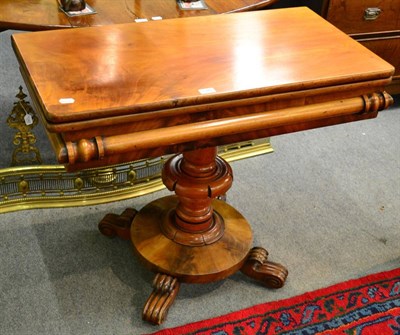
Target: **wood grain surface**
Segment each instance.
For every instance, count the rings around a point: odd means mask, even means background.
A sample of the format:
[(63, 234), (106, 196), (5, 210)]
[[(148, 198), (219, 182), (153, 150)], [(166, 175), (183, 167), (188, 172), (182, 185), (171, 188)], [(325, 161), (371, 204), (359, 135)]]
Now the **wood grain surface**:
[[(226, 100), (234, 95), (236, 99), (288, 91), (342, 84), (389, 77), (394, 70), (391, 66), (306, 8), (289, 9), (181, 19), (70, 30), (41, 32), (33, 34), (18, 34), (13, 36), (14, 46), (35, 86), (47, 119), (51, 123), (64, 123), (70, 121), (80, 121), (120, 115), (134, 114)], [(60, 99), (74, 99), (74, 103), (60, 103)], [(211, 89), (210, 94), (200, 94), (201, 89)], [(290, 22), (291, 29), (285, 29), (286, 22)]]
[(59, 10), (59, 2), (56, 0), (0, 0), (0, 29), (11, 29), (35, 31), (62, 28), (96, 26), (134, 22), (135, 19), (142, 18), (150, 19), (156, 16), (160, 16), (165, 19), (172, 18), (218, 14), (241, 11), (253, 10), (265, 8), (279, 0), (232, 0), (228, 1), (214, 0), (206, 0), (208, 9), (204, 10), (181, 10), (175, 0), (86, 0), (86, 3), (96, 10), (98, 14), (74, 17), (69, 17)]
[[(305, 7), (231, 14), (75, 29), (13, 35), (13, 45), (30, 93), (48, 131), (60, 162), (81, 168), (99, 164), (103, 165), (235, 142), (374, 117), (390, 102), (386, 96), (372, 94), (383, 91), (390, 80), (395, 68)], [(368, 104), (376, 104), (381, 107), (365, 110)], [(290, 29), (285, 25), (290, 21)]]

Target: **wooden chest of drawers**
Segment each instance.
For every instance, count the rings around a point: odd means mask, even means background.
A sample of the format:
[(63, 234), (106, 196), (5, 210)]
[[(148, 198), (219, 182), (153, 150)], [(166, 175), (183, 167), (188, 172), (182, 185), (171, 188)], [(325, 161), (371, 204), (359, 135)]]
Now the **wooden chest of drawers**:
[(325, 0), (322, 15), (330, 22), (337, 27), (348, 34), (378, 55), (393, 65), (396, 69), (392, 84), (388, 89), (392, 94), (396, 94), (400, 93), (400, 0)]

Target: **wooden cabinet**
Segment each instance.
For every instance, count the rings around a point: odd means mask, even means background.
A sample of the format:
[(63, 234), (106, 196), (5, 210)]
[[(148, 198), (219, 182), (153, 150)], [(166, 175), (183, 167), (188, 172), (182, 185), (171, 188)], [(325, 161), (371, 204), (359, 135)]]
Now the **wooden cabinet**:
[(383, 32), (400, 30), (400, 0), (329, 0), (327, 5), (326, 12), (326, 18), (338, 28), (350, 34), (378, 33)]
[(386, 89), (392, 94), (400, 94), (400, 0), (280, 0), (268, 8), (276, 8), (302, 6), (307, 6), (322, 16), (338, 28), (393, 65), (396, 69), (392, 84)]
[(340, 29), (348, 34), (378, 55), (393, 65), (396, 69), (393, 83), (388, 89), (391, 93), (396, 94), (400, 93), (400, 0), (325, 0), (322, 14), (327, 20)]

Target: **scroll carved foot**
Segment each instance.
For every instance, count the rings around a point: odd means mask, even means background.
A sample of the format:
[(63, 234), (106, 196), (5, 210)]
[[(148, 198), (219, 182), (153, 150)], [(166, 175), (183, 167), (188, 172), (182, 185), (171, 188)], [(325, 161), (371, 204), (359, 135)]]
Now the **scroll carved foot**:
[(130, 230), (131, 224), (133, 219), (137, 213), (136, 209), (128, 208), (120, 215), (109, 213), (99, 222), (98, 227), (101, 233), (106, 236), (112, 238), (117, 236), (125, 240), (130, 240)]
[(169, 276), (164, 274), (158, 273), (155, 278), (153, 282), (153, 291), (147, 301), (143, 310), (143, 314), (142, 316), (143, 320), (157, 325), (161, 324), (164, 320), (167, 314), (170, 307), (174, 301), (177, 294), (179, 290), (180, 284), (176, 278)]
[(288, 273), (287, 269), (280, 264), (268, 261), (268, 252), (264, 249), (260, 247), (255, 247), (250, 250), (248, 257), (244, 265), (242, 266), (241, 271), (246, 275), (258, 281), (263, 285), (272, 288), (279, 288), (283, 286), (287, 277)]

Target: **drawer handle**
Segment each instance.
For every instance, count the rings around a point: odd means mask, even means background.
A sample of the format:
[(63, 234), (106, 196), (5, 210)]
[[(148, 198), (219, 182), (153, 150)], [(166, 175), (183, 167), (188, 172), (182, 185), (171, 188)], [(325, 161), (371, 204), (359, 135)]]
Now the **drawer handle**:
[(367, 20), (374, 20), (378, 18), (382, 11), (380, 8), (375, 7), (372, 7), (365, 9), (364, 14), (364, 19)]

